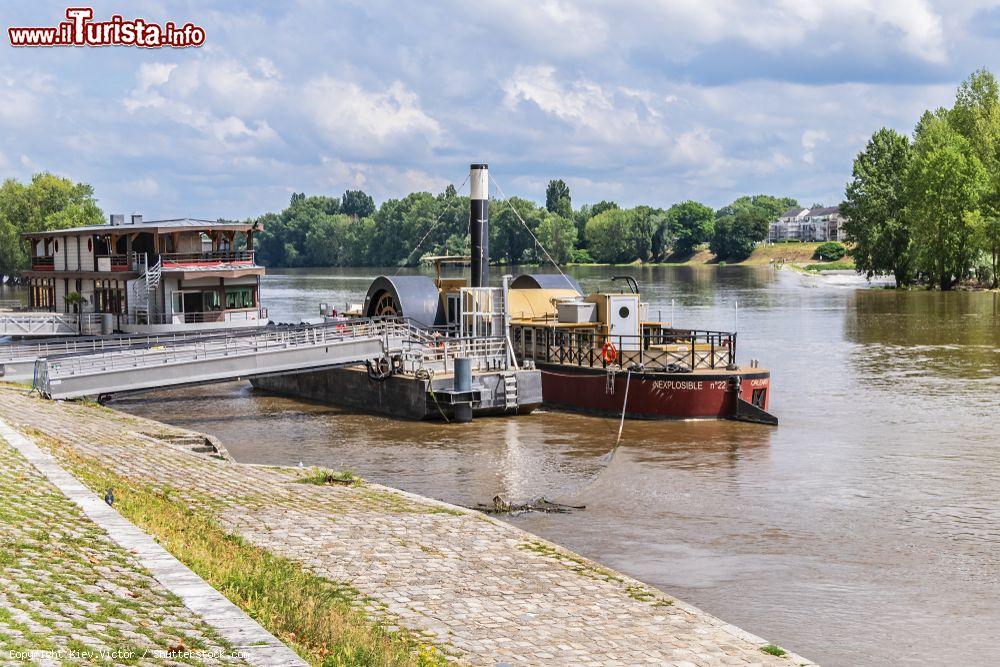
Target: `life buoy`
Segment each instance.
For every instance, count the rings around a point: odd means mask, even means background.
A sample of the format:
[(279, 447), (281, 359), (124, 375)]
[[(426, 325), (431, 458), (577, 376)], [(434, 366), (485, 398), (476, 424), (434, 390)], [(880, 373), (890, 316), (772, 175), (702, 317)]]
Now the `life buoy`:
[(601, 356), (606, 364), (612, 364), (617, 358), (617, 350), (611, 341), (606, 341), (602, 347), (601, 352)]

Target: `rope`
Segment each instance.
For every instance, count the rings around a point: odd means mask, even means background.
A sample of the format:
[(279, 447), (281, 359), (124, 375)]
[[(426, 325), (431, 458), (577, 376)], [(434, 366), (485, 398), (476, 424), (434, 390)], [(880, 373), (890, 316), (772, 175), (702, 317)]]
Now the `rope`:
[(496, 188), (501, 197), (503, 198), (532, 238), (534, 242), (542, 251), (546, 257), (555, 267), (559, 273), (566, 281), (570, 289), (576, 290), (575, 286), (566, 274), (562, 270), (557, 262), (551, 256), (547, 250), (524, 220), (505, 194), (497, 181), (493, 177), (491, 173), (489, 178)]
[[(437, 218), (433, 221), (431, 225), (415, 246), (407, 256), (408, 257), (418, 251), (424, 242), (442, 219), (447, 210), (445, 209), (440, 212)], [(456, 191), (460, 190), (471, 177), (471, 171), (470, 171), (460, 185), (456, 189)], [(403, 267), (403, 265), (398, 266), (394, 275), (398, 275)]]

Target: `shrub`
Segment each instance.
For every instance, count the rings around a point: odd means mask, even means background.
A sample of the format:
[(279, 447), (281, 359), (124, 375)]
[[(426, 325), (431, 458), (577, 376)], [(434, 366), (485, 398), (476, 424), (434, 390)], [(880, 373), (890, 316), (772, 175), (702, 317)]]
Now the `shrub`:
[(829, 241), (819, 245), (815, 251), (815, 256), (824, 261), (835, 261), (841, 259), (846, 254), (847, 250), (843, 244), (836, 242)]

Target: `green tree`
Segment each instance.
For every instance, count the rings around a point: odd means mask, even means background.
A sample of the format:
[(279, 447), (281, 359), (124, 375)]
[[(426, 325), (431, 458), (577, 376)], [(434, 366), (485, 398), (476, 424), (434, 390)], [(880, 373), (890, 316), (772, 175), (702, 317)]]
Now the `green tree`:
[(986, 170), (990, 178), (990, 184), (980, 203), (985, 210), (988, 216), (1000, 215), (1000, 84), (990, 71), (984, 68), (975, 71), (959, 86), (954, 107), (947, 115), (948, 122), (954, 129), (968, 140), (974, 152)]
[(562, 179), (555, 179), (549, 181), (546, 191), (546, 210), (551, 213), (555, 213), (561, 216), (569, 218), (572, 217), (572, 208), (570, 192), (568, 185)]
[(734, 216), (737, 211), (751, 209), (760, 211), (771, 221), (776, 220), (782, 213), (790, 208), (798, 206), (797, 200), (793, 198), (772, 196), (763, 195), (744, 196), (737, 199), (730, 204), (717, 211), (716, 217)]
[[(536, 249), (531, 234), (537, 234), (546, 211), (530, 201), (516, 197), (511, 197), (506, 200), (495, 200), (491, 205), (490, 238), (491, 256), (496, 260), (511, 263), (535, 262), (537, 258)], [(525, 223), (531, 231), (525, 228)]]
[(346, 190), (341, 198), (340, 205), (340, 212), (355, 218), (363, 218), (372, 216), (376, 210), (373, 198), (361, 190)]
[(911, 224), (915, 266), (942, 290), (951, 289), (956, 282), (967, 277), (977, 250), (973, 217), (969, 215), (977, 210), (981, 199), (989, 190), (989, 177), (968, 140), (950, 126), (946, 113), (931, 114), (927, 112), (918, 124), (911, 163), (906, 176), (906, 213)]
[(538, 228), (537, 237), (553, 260), (559, 265), (569, 261), (575, 248), (577, 237), (577, 229), (573, 219), (554, 213), (549, 212), (544, 215)]
[(634, 241), (635, 237), (635, 213), (615, 208), (606, 210), (590, 219), (586, 226), (586, 234), (588, 245), (588, 249), (595, 260), (604, 263), (625, 263), (633, 261), (636, 257)]
[(854, 160), (852, 180), (846, 186), (845, 201), (841, 206), (841, 212), (845, 217), (844, 230), (847, 240), (855, 245), (852, 252), (857, 270), (870, 278), (875, 274), (892, 273), (898, 286), (905, 287), (913, 281), (909, 222), (903, 213), (906, 202), (905, 177), (909, 165), (911, 150), (909, 139), (891, 129), (883, 128), (873, 134), (866, 147)]
[(29, 183), (23, 184), (13, 179), (7, 179), (0, 187), (0, 274), (9, 275), (26, 268), (29, 263), (26, 244), (21, 241), (20, 234), (25, 233), (99, 224), (103, 223), (103, 215), (94, 198), (92, 186), (47, 173), (39, 173), (34, 175)]
[(690, 254), (697, 246), (710, 240), (714, 229), (715, 217), (713, 209), (703, 204), (689, 200), (672, 206), (667, 211), (667, 221), (669, 233), (673, 239), (673, 252), (683, 255)]
[(766, 238), (769, 224), (771, 219), (766, 208), (746, 207), (737, 207), (732, 214), (725, 215), (716, 220), (710, 247), (717, 260), (739, 261), (747, 258), (758, 244)]

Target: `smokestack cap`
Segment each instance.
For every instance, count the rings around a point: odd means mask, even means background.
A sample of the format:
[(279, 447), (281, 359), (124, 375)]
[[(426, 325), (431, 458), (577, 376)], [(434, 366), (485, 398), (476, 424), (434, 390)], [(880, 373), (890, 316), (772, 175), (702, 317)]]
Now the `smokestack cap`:
[(471, 164), (470, 169), (475, 170), (483, 170), (488, 169), (488, 164), (482, 163), (479, 163), (475, 164)]

